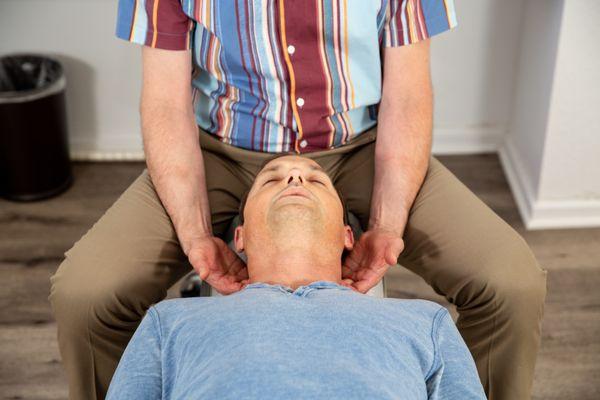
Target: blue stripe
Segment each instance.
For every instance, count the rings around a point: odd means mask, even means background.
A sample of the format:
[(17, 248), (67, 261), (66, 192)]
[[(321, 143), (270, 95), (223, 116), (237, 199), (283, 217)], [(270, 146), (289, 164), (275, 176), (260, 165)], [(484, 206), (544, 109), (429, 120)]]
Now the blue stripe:
[(129, 40), (129, 36), (132, 22), (133, 18), (134, 6), (134, 1), (130, 0), (122, 0), (118, 2), (117, 17), (116, 33), (117, 37), (127, 40)]

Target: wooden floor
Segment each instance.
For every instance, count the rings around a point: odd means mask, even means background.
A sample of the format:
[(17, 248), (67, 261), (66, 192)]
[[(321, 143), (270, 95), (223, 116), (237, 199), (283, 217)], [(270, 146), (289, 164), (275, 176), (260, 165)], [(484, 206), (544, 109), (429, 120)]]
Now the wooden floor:
[[(66, 399), (67, 387), (56, 343), (56, 327), (47, 298), (49, 291), (49, 279), (62, 259), (64, 253), (102, 214), (143, 169), (142, 163), (76, 163), (75, 168), (75, 184), (69, 191), (58, 197), (43, 202), (20, 204), (0, 200), (0, 370), (0, 399)], [(600, 400), (600, 229), (552, 230), (525, 232), (496, 155), (489, 155), (438, 157), (442, 162), (495, 211), (519, 231), (531, 246), (543, 267), (548, 270), (548, 292), (543, 329), (542, 349), (539, 355), (534, 384), (534, 399)], [(389, 274), (388, 285), (390, 297), (430, 299), (447, 305), (456, 317), (454, 310), (417, 276), (402, 268), (395, 268)], [(170, 298), (178, 292), (172, 288)]]

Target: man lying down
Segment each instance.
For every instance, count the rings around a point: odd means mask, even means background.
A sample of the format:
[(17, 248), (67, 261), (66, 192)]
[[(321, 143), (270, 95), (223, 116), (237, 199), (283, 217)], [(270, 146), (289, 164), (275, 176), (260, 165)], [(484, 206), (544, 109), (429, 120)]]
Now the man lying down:
[(244, 251), (247, 258), (248, 282), (241, 290), (227, 296), (172, 299), (160, 302), (149, 309), (123, 354), (109, 388), (107, 399), (271, 399), (280, 398), (369, 399), (486, 399), (472, 357), (445, 307), (429, 301), (377, 298), (352, 290), (341, 278), (342, 253), (352, 248), (354, 240), (350, 226), (345, 224), (343, 201), (327, 175), (313, 159), (292, 155), (285, 155), (270, 160), (256, 177), (241, 211), (243, 224), (235, 230), (235, 243), (237, 251)]

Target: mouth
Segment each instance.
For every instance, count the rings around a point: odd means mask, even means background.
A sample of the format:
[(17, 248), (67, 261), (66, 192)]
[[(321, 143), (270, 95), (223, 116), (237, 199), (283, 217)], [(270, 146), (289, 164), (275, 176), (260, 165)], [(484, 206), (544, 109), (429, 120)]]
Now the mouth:
[(300, 187), (293, 187), (283, 191), (283, 193), (279, 196), (277, 200), (279, 200), (285, 197), (303, 197), (308, 199), (312, 198), (307, 190)]

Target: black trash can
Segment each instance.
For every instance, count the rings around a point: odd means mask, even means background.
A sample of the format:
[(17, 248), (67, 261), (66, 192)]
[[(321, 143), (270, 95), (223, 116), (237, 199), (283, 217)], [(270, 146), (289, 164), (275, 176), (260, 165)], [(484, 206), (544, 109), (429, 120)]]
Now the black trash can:
[(0, 196), (10, 200), (23, 201), (37, 200), (57, 195), (65, 190), (71, 185), (73, 178), (69, 154), (66, 117), (66, 105), (65, 96), (66, 80), (62, 66), (59, 62), (46, 56), (31, 54), (14, 54), (0, 57)]

